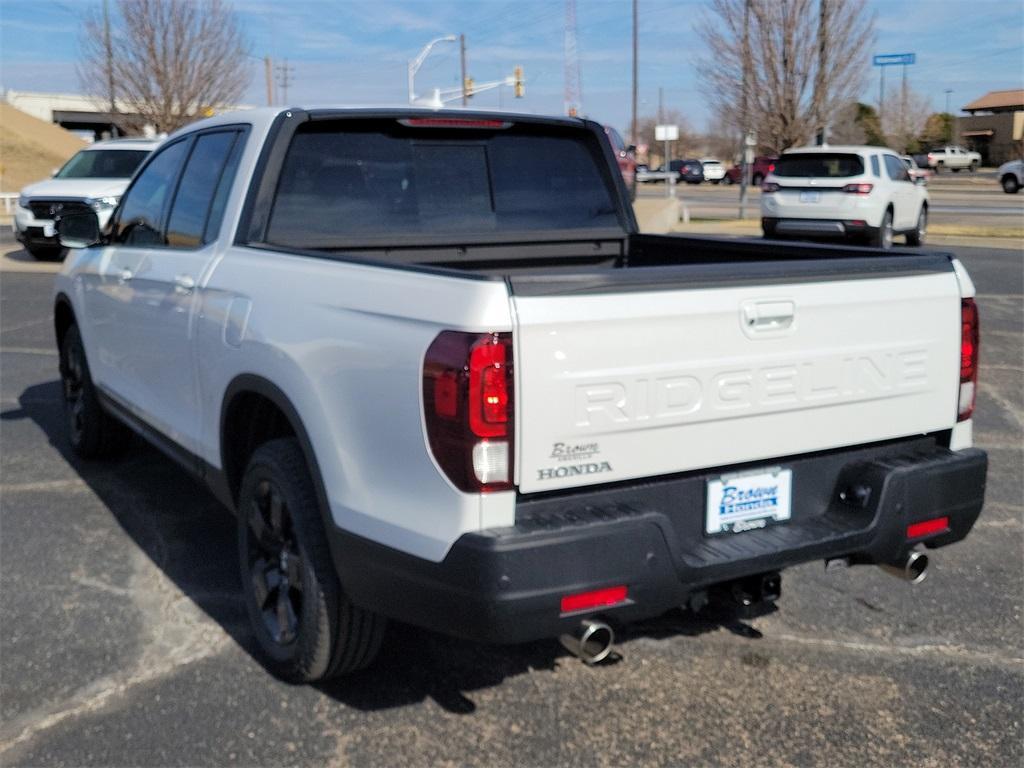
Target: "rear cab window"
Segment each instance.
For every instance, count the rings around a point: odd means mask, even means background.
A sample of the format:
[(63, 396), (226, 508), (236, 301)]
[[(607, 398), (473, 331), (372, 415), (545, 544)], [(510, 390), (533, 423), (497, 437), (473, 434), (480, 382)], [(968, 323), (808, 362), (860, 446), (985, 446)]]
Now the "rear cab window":
[(865, 171), (863, 159), (858, 155), (849, 153), (800, 152), (784, 154), (775, 163), (774, 176), (781, 177), (822, 178), (845, 178), (862, 175)]
[(298, 127), (282, 163), (265, 239), (271, 245), (302, 249), (340, 249), (381, 236), (419, 238), (448, 242), (472, 242), (475, 236), (504, 236), (559, 230), (595, 231), (621, 227), (613, 182), (608, 173), (600, 138), (593, 131), (572, 126), (491, 121), (495, 124), (469, 127), (423, 126), (417, 120), (379, 119), (314, 120)]

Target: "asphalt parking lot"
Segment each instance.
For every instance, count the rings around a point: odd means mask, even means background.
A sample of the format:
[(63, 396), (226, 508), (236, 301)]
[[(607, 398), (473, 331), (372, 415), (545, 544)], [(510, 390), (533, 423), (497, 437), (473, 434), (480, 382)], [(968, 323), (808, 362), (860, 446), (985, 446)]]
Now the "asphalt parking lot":
[(981, 385), (975, 424), (976, 442), (991, 453), (988, 498), (981, 520), (967, 541), (935, 553), (927, 581), (913, 588), (869, 567), (827, 574), (818, 562), (785, 572), (779, 611), (750, 621), (715, 612), (694, 617), (679, 611), (628, 630), (617, 662), (590, 669), (567, 655), (554, 640), (506, 649), (475, 645), (404, 627), (393, 627), (378, 663), (355, 676), (319, 687), (293, 687), (274, 680), (255, 659), (238, 587), (233, 519), (175, 464), (138, 442), (113, 464), (85, 464), (72, 457), (63, 436), (50, 308), (51, 264), (16, 273), (25, 256), (12, 250), (0, 273), (0, 763), (6, 766), (323, 765), (817, 765), (1012, 766), (1024, 761), (1024, 504), (1024, 396), (1024, 249), (954, 247), (977, 283), (982, 320)]

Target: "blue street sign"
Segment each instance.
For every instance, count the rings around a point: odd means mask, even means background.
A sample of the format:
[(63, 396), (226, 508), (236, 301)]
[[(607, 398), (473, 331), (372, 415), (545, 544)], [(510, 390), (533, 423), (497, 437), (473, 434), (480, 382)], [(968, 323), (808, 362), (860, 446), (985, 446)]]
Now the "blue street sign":
[(916, 53), (903, 53), (901, 54), (891, 54), (877, 55), (873, 56), (873, 66), (902, 65), (911, 65), (915, 63)]

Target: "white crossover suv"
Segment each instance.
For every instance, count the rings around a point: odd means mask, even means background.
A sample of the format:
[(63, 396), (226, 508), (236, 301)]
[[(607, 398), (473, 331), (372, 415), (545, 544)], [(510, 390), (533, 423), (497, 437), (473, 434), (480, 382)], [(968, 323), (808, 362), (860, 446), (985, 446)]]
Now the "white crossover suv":
[(149, 139), (115, 139), (95, 143), (79, 151), (49, 179), (28, 185), (20, 192), (13, 223), (15, 236), (35, 258), (47, 258), (61, 255), (63, 251), (58, 243), (54, 222), (56, 216), (77, 211), (93, 210), (103, 229), (117, 205), (133, 174), (143, 161), (162, 142)]
[(726, 175), (726, 169), (719, 160), (712, 158), (702, 158), (701, 162), (703, 166), (704, 180), (715, 184), (720, 184)]
[(885, 148), (866, 146), (819, 146), (794, 149), (783, 153), (763, 183), (761, 202), (762, 227), (765, 237), (844, 238), (866, 241), (871, 245), (887, 249), (892, 247), (894, 235), (904, 234), (908, 245), (922, 245), (926, 236), (929, 199), (925, 186), (912, 180), (905, 165), (896, 153)]

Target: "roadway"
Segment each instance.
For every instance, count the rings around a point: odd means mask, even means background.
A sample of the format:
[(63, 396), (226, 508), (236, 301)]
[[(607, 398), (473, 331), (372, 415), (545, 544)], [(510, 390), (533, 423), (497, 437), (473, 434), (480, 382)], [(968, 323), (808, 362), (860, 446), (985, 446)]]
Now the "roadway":
[(164, 456), (137, 441), (113, 464), (84, 463), (72, 456), (64, 439), (50, 308), (54, 265), (30, 263), (16, 250), (0, 261), (0, 528), (0, 761), (4, 766), (445, 765), (821, 765), (1010, 766), (1023, 762), (1024, 658), (1022, 555), (1024, 551), (1022, 349), (1024, 345), (1024, 252), (1019, 248), (954, 248), (978, 283), (983, 331), (976, 439), (991, 457), (986, 510), (967, 541), (935, 553), (927, 581), (913, 588), (867, 566), (829, 574), (816, 562), (786, 572), (778, 612), (748, 621), (720, 611), (695, 616), (679, 611), (629, 629), (621, 640), (617, 662), (588, 669), (550, 641), (508, 648), (481, 646), (406, 627), (394, 627), (376, 665), (356, 676), (313, 688), (279, 683), (256, 661), (239, 589), (233, 521), (201, 487)]
[[(1024, 226), (1024, 192), (1013, 195), (1006, 194), (999, 188), (994, 172), (971, 174), (964, 173), (956, 174), (946, 173), (932, 179), (928, 186), (930, 202), (931, 224), (969, 224), (977, 226)], [(704, 183), (699, 185), (680, 184), (676, 186), (677, 195), (689, 208), (693, 218), (735, 218), (738, 212), (739, 186)], [(665, 186), (659, 183), (639, 184), (638, 196), (656, 198), (665, 196)], [(760, 190), (752, 187), (748, 197), (747, 217), (759, 217)]]

